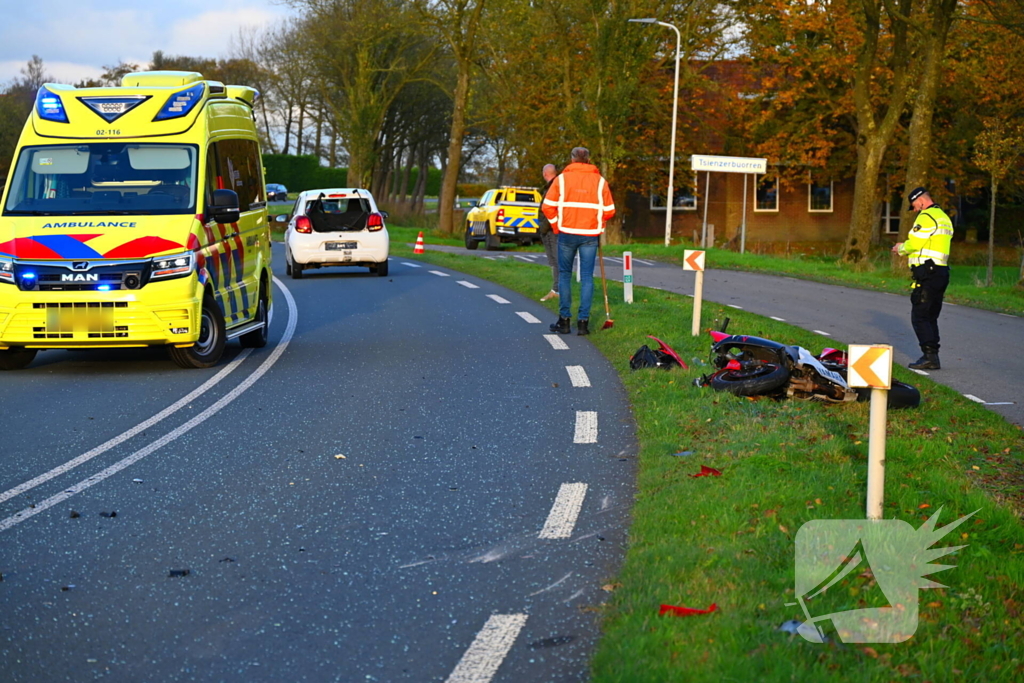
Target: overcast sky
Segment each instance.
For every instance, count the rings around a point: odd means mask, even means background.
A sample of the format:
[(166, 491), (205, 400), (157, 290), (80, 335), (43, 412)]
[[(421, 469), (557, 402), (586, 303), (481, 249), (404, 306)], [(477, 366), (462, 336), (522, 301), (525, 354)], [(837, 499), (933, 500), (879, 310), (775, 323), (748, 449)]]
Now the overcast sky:
[(89, 0), (3, 0), (0, 15), (0, 84), (6, 84), (20, 75), (20, 71), (34, 54), (42, 58), (49, 74), (58, 81), (71, 82), (101, 74), (103, 65), (112, 65), (121, 61), (147, 65), (156, 49), (167, 54), (212, 57), (226, 57), (229, 42), (242, 26), (263, 26), (282, 22), (292, 10), (281, 0)]

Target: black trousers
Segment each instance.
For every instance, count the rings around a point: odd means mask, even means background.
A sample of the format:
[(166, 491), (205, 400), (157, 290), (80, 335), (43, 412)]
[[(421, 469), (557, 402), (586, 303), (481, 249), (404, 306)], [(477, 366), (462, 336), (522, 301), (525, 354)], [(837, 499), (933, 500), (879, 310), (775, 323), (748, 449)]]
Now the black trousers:
[(911, 297), (912, 308), (911, 315), (911, 323), (923, 352), (937, 353), (940, 345), (939, 331), (937, 322), (942, 308), (943, 298), (949, 283), (949, 266), (922, 265), (914, 268), (914, 278), (917, 286), (912, 290)]

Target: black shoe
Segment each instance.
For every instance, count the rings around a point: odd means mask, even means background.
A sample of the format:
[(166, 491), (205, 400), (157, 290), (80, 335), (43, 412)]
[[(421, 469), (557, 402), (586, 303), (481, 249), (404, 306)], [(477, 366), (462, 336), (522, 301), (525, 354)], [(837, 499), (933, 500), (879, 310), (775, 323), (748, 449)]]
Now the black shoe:
[(577, 321), (577, 335), (584, 336), (589, 334), (589, 320), (583, 319)]
[(569, 317), (559, 317), (557, 322), (550, 325), (549, 328), (552, 332), (563, 334), (571, 334), (571, 322)]
[(937, 352), (925, 352), (923, 356), (916, 361), (909, 364), (909, 368), (917, 370), (936, 370), (941, 369), (939, 358)]

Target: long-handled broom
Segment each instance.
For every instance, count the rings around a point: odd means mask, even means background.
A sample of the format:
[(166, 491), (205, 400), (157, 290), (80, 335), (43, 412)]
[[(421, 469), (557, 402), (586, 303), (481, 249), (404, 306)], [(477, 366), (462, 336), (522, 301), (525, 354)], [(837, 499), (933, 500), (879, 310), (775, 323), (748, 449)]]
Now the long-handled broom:
[(605, 266), (603, 256), (603, 251), (599, 240), (598, 249), (598, 255), (600, 267), (606, 316), (606, 319), (601, 329), (603, 330), (612, 328), (614, 325), (614, 321), (611, 317), (610, 310), (605, 272)]

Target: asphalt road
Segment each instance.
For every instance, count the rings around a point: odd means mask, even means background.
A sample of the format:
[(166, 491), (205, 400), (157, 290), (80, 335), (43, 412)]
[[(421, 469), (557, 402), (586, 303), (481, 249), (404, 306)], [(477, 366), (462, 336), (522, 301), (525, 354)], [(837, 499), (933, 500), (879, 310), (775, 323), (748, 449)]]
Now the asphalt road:
[[(894, 348), (894, 362), (905, 365), (921, 356), (910, 322), (909, 288), (906, 296), (817, 283), (794, 278), (716, 269), (708, 262), (704, 277), (703, 298), (707, 301), (728, 305), (824, 334), (844, 344), (891, 344)], [(919, 372), (1004, 416), (1009, 421), (1024, 427), (1024, 403), (1020, 384), (1024, 374), (1024, 354), (1020, 353), (1024, 336), (1024, 318), (945, 303), (939, 320), (942, 370)], [(693, 296), (695, 273), (675, 265), (634, 259), (634, 285), (656, 288)], [(544, 254), (469, 251), (463, 248), (427, 245), (431, 249), (477, 257), (511, 259), (524, 263), (547, 264)], [(607, 276), (622, 281), (622, 258), (605, 257)], [(730, 333), (745, 332), (730, 326)]]
[(355, 269), (316, 270), (276, 288), (270, 345), (250, 353), (231, 344), (229, 359), (207, 372), (176, 369), (161, 351), (42, 352), (28, 370), (5, 374), (0, 400), (0, 681), (477, 681), (575, 681), (585, 679), (598, 634), (596, 609), (623, 554), (635, 468), (634, 428), (625, 393), (610, 365), (586, 339), (559, 337), (567, 348), (557, 350), (546, 337), (549, 314), (540, 305), (487, 282), (394, 257), (387, 279)]

